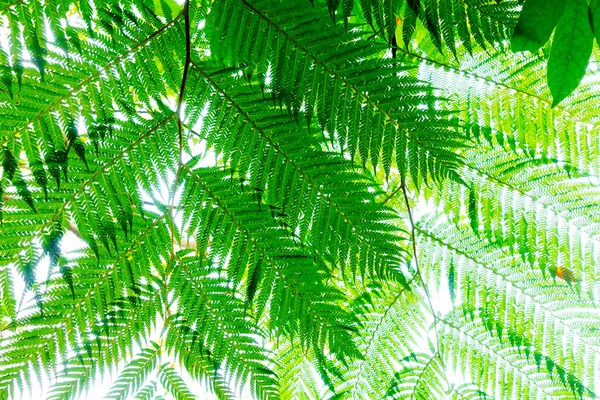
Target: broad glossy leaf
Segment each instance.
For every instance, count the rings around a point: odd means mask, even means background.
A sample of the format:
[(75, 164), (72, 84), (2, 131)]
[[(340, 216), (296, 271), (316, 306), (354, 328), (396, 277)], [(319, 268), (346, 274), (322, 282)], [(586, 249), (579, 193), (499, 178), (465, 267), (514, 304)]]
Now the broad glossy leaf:
[(529, 51), (534, 52), (540, 49), (549, 39), (565, 8), (566, 0), (529, 0), (525, 2), (511, 40), (511, 46), (513, 51)]
[(589, 4), (589, 16), (591, 27), (595, 35), (596, 41), (600, 46), (600, 0), (591, 0)]
[(575, 90), (581, 81), (586, 71), (592, 50), (594, 37), (588, 20), (587, 5), (586, 0), (574, 0), (569, 2), (565, 8), (563, 15), (558, 23), (553, 40), (548, 66), (548, 84), (553, 97), (553, 108)]

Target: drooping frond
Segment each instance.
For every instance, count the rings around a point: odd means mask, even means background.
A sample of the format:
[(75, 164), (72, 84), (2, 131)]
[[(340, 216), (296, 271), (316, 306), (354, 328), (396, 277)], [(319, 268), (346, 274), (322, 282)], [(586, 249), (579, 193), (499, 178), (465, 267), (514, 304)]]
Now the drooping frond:
[[(574, 376), (583, 377), (583, 382), (578, 380), (576, 387), (593, 387), (593, 365), (600, 342), (594, 332), (598, 329), (597, 318), (598, 312), (594, 301), (581, 293), (571, 284), (558, 282), (549, 276), (544, 277), (540, 271), (534, 269), (519, 257), (511, 255), (473, 235), (462, 235), (458, 229), (450, 224), (439, 224), (435, 228), (427, 226), (420, 228), (424, 247), (432, 247), (432, 257), (423, 260), (437, 279), (450, 275), (450, 267), (455, 271), (453, 288), (455, 303), (466, 318), (475, 319), (493, 337), (501, 343), (515, 348), (522, 357), (522, 363), (532, 358), (548, 357), (555, 364), (561, 366)], [(569, 338), (570, 347), (557, 346), (564, 338)], [(446, 271), (438, 271), (441, 260), (448, 266)], [(430, 224), (436, 224), (432, 218)]]
[[(441, 59), (433, 50), (428, 57), (433, 64), (423, 71), (434, 81), (442, 82), (462, 112), (462, 119), (468, 123), (473, 138), (479, 145), (465, 152), (463, 178), (471, 189), (448, 182), (432, 193), (437, 211), (418, 226), (425, 275), (441, 292), (445, 292), (467, 319), (453, 326), (453, 334), (446, 343), (455, 342), (467, 328), (478, 331), (461, 346), (452, 345), (455, 363), (467, 356), (477, 342), (482, 346), (465, 365), (472, 367), (472, 360), (479, 363), (470, 373), (482, 391), (500, 397), (515, 396), (527, 387), (526, 397), (593, 397), (595, 382), (592, 371), (597, 358), (596, 313), (597, 295), (594, 266), (596, 257), (597, 212), (595, 144), (587, 138), (588, 129), (594, 129), (594, 117), (583, 110), (575, 112), (560, 108), (552, 109), (547, 91), (537, 91), (535, 87), (542, 86), (542, 62), (533, 58), (509, 63), (510, 57), (500, 54), (480, 62), (475, 59), (459, 64)], [(515, 370), (535, 359), (543, 374), (511, 381), (516, 385), (502, 390), (478, 371), (497, 368), (499, 348), (516, 350), (515, 354), (505, 359)], [(523, 83), (522, 74), (530, 78), (530, 85)], [(539, 387), (534, 384), (544, 378), (547, 383)], [(577, 349), (580, 345), (588, 349), (586, 354)], [(406, 56), (417, 57), (416, 53), (408, 52)], [(443, 71), (436, 66), (452, 67)]]
[(280, 380), (280, 398), (287, 398), (308, 399), (321, 398), (331, 398), (337, 396), (332, 392), (333, 385), (332, 378), (338, 371), (330, 365), (322, 365), (322, 359), (318, 363), (315, 354), (309, 348), (307, 352), (297, 340), (291, 340), (279, 339), (274, 343), (275, 363), (276, 365), (275, 370)]
[[(191, 365), (199, 359), (232, 386), (235, 383), (241, 385), (250, 384), (252, 394), (259, 398), (276, 398), (277, 390), (277, 376), (273, 373), (271, 356), (260, 344), (259, 340), (265, 340), (264, 334), (249, 317), (242, 296), (234, 297), (230, 281), (223, 278), (211, 277), (210, 267), (218, 265), (219, 261), (211, 262), (211, 255), (205, 255), (213, 249), (215, 257), (227, 255), (227, 249), (221, 248), (218, 243), (213, 242), (209, 249), (200, 247), (196, 250), (205, 256), (183, 258), (181, 263), (175, 266), (172, 275), (172, 284), (178, 287), (174, 294), (178, 300), (176, 313), (171, 314), (166, 322), (168, 326), (166, 348), (185, 360), (185, 364)], [(226, 229), (222, 222), (212, 221)], [(231, 258), (240, 254), (230, 254)], [(213, 236), (208, 231), (206, 236)], [(196, 272), (204, 269), (204, 273)]]
[(356, 299), (353, 306), (360, 317), (364, 332), (358, 346), (365, 358), (353, 364), (345, 375), (344, 382), (339, 386), (348, 392), (349, 398), (362, 398), (369, 396), (384, 398), (391, 395), (399, 362), (413, 354), (415, 349), (419, 344), (415, 342), (414, 337), (425, 338), (430, 316), (425, 305), (423, 294), (415, 291), (409, 291), (402, 287), (396, 286), (383, 287), (374, 285)]

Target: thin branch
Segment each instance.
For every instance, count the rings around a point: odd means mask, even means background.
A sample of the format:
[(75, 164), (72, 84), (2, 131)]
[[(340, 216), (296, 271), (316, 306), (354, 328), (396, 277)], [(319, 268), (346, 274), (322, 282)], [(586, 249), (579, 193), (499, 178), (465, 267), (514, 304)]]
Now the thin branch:
[(418, 263), (416, 243), (415, 226), (412, 215), (412, 211), (410, 206), (406, 187), (404, 178), (402, 178), (399, 188), (403, 192), (405, 203), (407, 210), (410, 224), (411, 228), (411, 233), (412, 245), (415, 261), (416, 273), (420, 275), (420, 271)]
[(189, 69), (191, 62), (191, 35), (189, 11), (189, 0), (185, 0), (183, 8), (182, 15), (184, 19), (185, 41), (185, 57), (182, 78), (176, 110), (177, 120), (179, 154), (177, 170), (171, 194), (170, 205), (171, 219), (170, 217), (171, 233), (171, 243), (172, 241), (171, 255), (174, 260), (175, 257), (175, 232), (176, 226), (173, 211), (175, 208), (175, 199), (179, 184), (183, 163), (183, 150), (184, 146), (183, 133), (183, 125), (182, 111), (185, 92)]
[(183, 103), (189, 68), (191, 60), (191, 40), (189, 10), (189, 0), (185, 0), (181, 14), (184, 19), (185, 41), (186, 49), (182, 77), (176, 109), (178, 136), (178, 148), (179, 152), (177, 169), (170, 196), (168, 211), (169, 219), (168, 223), (170, 227), (171, 239), (171, 250), (170, 259), (165, 268), (164, 275), (164, 280), (161, 286), (161, 291), (164, 303), (163, 306), (163, 326), (159, 337), (162, 338), (167, 334), (167, 327), (165, 323), (171, 316), (169, 297), (167, 287), (169, 286), (171, 273), (173, 269), (174, 264), (178, 262), (175, 252), (177, 243), (175, 236), (176, 228), (175, 215), (174, 211), (176, 207), (175, 202), (176, 195), (183, 166), (183, 150), (184, 146), (183, 139), (183, 122), (182, 113)]
[(381, 204), (384, 205), (399, 192), (402, 188), (402, 182), (396, 189), (385, 198)]
[(180, 149), (180, 164), (181, 162), (181, 157), (183, 149), (183, 123), (181, 113), (189, 69), (191, 61), (191, 36), (190, 29), (189, 6), (189, 0), (185, 0), (184, 7), (182, 12), (184, 20), (186, 49), (185, 52), (185, 59), (183, 72), (179, 95), (176, 112), (178, 117), (179, 151)]
[[(427, 285), (426, 285), (421, 273), (418, 262), (418, 257), (416, 241), (416, 229), (412, 214), (412, 210), (409, 201), (405, 180), (401, 178), (400, 188), (402, 191), (409, 219), (411, 230), (411, 238), (414, 258), (415, 266), (415, 272), (423, 287), (434, 321), (434, 328), (437, 345), (437, 354), (444, 372), (446, 372), (446, 367), (440, 352), (441, 347), (440, 342), (440, 337), (437, 326), (439, 319), (435, 312), (429, 291)], [(444, 379), (446, 382), (446, 387), (449, 387), (449, 383), (447, 380), (446, 374), (444, 373)]]

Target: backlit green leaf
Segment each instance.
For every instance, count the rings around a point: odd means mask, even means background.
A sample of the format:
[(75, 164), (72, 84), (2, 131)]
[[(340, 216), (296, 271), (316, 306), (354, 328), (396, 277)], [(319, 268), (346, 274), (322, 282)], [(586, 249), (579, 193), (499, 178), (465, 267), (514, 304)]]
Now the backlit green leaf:
[(592, 30), (595, 34), (596, 42), (600, 44), (600, 0), (590, 0), (589, 7), (589, 13), (590, 23)]
[(524, 5), (517, 24), (511, 39), (511, 45), (513, 52), (526, 51), (534, 52), (540, 49), (549, 39), (564, 10), (567, 0), (527, 0)]
[(594, 36), (589, 24), (586, 0), (573, 0), (569, 1), (557, 26), (552, 45), (548, 66), (548, 84), (553, 97), (552, 106), (555, 106), (575, 90), (581, 81), (587, 68), (593, 45)]

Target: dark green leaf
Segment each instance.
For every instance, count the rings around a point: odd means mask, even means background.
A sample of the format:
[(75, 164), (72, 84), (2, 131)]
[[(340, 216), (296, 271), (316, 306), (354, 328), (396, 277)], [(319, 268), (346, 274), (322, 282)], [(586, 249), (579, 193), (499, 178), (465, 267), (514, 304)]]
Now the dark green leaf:
[(14, 183), (16, 188), (19, 195), (34, 212), (37, 212), (33, 199), (32, 194), (28, 187), (27, 183), (25, 182), (21, 176), (17, 176)]
[(526, 51), (534, 52), (540, 49), (549, 39), (563, 12), (567, 0), (527, 0), (524, 5), (511, 39), (511, 45), (513, 52)]
[(590, 25), (594, 34), (595, 34), (596, 41), (600, 46), (600, 0), (590, 0), (589, 7), (589, 13)]
[(73, 299), (75, 299), (74, 281), (73, 277), (72, 268), (67, 260), (61, 257), (58, 262), (59, 262), (60, 272), (64, 280), (67, 284), (71, 293)]
[(73, 120), (71, 119), (68, 124), (67, 131), (67, 135), (69, 142), (69, 147), (73, 148), (78, 157), (80, 158), (88, 170), (89, 169), (86, 158), (85, 146), (79, 137), (78, 132)]
[(589, 22), (587, 4), (586, 0), (570, 0), (564, 10), (563, 16), (559, 20), (553, 40), (548, 66), (548, 84), (553, 97), (553, 107), (574, 91), (582, 80), (588, 65), (592, 50), (594, 37)]
[(262, 260), (258, 260), (252, 269), (247, 281), (247, 289), (246, 298), (247, 304), (252, 304), (254, 298), (256, 294), (257, 289), (258, 289), (261, 278)]
[(476, 194), (474, 188), (469, 188), (468, 210), (468, 214), (471, 227), (477, 235), (479, 231), (479, 221), (478, 216), (479, 218), (478, 206)]
[(14, 175), (18, 164), (17, 160), (8, 148), (4, 147), (4, 156), (2, 164), (3, 169), (5, 177), (10, 181), (12, 181)]
[(32, 163), (31, 166), (32, 174), (36, 182), (42, 189), (44, 193), (45, 200), (48, 201), (48, 181), (45, 170), (41, 162), (37, 163)]
[(60, 242), (64, 235), (64, 231), (59, 221), (58, 220), (53, 222), (49, 232), (44, 238), (42, 243), (42, 247), (45, 254), (49, 256), (51, 265), (52, 266), (56, 265), (61, 255)]
[(426, 3), (425, 10), (425, 19), (428, 30), (431, 36), (434, 43), (440, 52), (442, 49), (442, 41), (439, 23), (438, 8), (437, 0), (430, 0)]
[(455, 301), (456, 296), (455, 292), (456, 280), (456, 275), (454, 263), (450, 262), (450, 265), (448, 269), (448, 283), (449, 291), (452, 303), (456, 302)]
[(12, 80), (13, 78), (8, 56), (4, 50), (4, 49), (0, 48), (0, 81), (4, 86), (8, 92), (12, 100), (13, 96)]
[(32, 62), (37, 68), (39, 70), (42, 82), (44, 81), (46, 60), (45, 59), (46, 49), (42, 45), (43, 42), (38, 38), (38, 30), (31, 24), (30, 28), (25, 36), (28, 46), (32, 53)]
[(416, 23), (420, 0), (409, 0), (405, 12), (402, 28), (402, 36), (405, 46), (408, 46), (412, 37), (416, 27)]
[(60, 179), (61, 181), (59, 161), (57, 153), (51, 150), (46, 153), (45, 160), (49, 172), (55, 180), (58, 189), (60, 189)]
[(336, 11), (340, 3), (340, 0), (326, 0), (326, 3), (329, 10), (330, 16), (333, 22), (335, 22), (335, 17)]
[(345, 27), (347, 30), (347, 26), (348, 20), (352, 13), (352, 11), (354, 7), (354, 0), (341, 0), (342, 8), (342, 17), (344, 21)]

